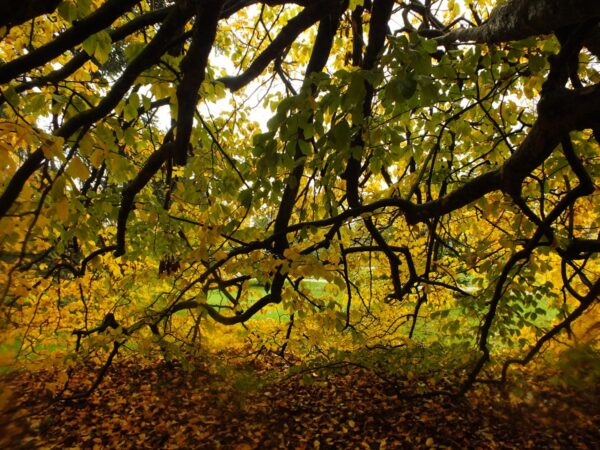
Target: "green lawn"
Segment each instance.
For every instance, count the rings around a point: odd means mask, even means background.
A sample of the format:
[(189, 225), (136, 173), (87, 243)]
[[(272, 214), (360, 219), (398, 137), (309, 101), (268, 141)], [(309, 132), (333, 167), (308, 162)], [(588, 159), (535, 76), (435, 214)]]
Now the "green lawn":
[[(252, 319), (258, 320), (271, 319), (277, 320), (281, 322), (287, 322), (289, 319), (289, 313), (284, 309), (282, 305), (269, 305), (254, 315)], [(310, 292), (309, 298), (320, 298), (326, 295), (331, 296), (331, 294), (325, 290), (328, 283), (326, 281), (312, 280), (305, 280), (301, 282), (301, 287)], [(251, 304), (267, 294), (267, 293), (261, 284), (253, 283), (248, 288), (248, 298)], [(208, 294), (207, 302), (212, 305), (226, 305), (230, 304), (226, 296), (218, 290), (211, 290)]]
[[(480, 319), (473, 316), (472, 311), (469, 315), (462, 306), (450, 308), (444, 313), (437, 312), (434, 317), (420, 317), (415, 328), (413, 337), (419, 341), (425, 341), (434, 334), (444, 335), (446, 342), (464, 340), (470, 329), (475, 330), (480, 324)], [(553, 308), (548, 310), (549, 302), (542, 299), (534, 306), (523, 308), (520, 315), (526, 317), (538, 327), (548, 327), (555, 318), (558, 312)], [(288, 323), (290, 315), (280, 303), (279, 305), (269, 305), (255, 315), (251, 320), (259, 321), (269, 319), (282, 323)], [(313, 299), (318, 299), (327, 296), (331, 298), (332, 294), (326, 290), (328, 282), (317, 280), (306, 280), (302, 282), (302, 286), (309, 297)], [(56, 336), (55, 342), (49, 344), (43, 343), (35, 345), (36, 352), (46, 352), (65, 349), (67, 345), (72, 344), (74, 337), (63, 331), (60, 336)], [(249, 304), (251, 304), (265, 295), (266, 291), (260, 284), (254, 283), (247, 287)], [(228, 305), (229, 301), (225, 295), (216, 289), (208, 292), (208, 303), (214, 305)], [(20, 347), (20, 343), (16, 341), (0, 343), (0, 353), (6, 355), (15, 355)], [(38, 354), (30, 352), (27, 347), (20, 358), (35, 359)], [(398, 331), (407, 335), (410, 329), (411, 321), (407, 321)], [(510, 333), (507, 334), (504, 345), (512, 346), (517, 344), (515, 339), (512, 343)], [(10, 371), (10, 366), (0, 366), (0, 373)], [(336, 295), (338, 300), (343, 304), (343, 293), (341, 292)], [(182, 311), (177, 314), (185, 315), (187, 311)], [(232, 314), (229, 310), (223, 314)], [(421, 312), (426, 311), (426, 306)], [(498, 337), (492, 337), (495, 341)], [(519, 325), (515, 322), (514, 327)], [(464, 317), (467, 313), (469, 317)]]

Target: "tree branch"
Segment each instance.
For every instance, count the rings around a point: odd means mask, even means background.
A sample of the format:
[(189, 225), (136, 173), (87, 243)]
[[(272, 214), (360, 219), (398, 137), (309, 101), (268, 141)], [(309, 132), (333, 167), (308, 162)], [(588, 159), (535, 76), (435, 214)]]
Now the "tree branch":
[(459, 42), (496, 43), (523, 39), (531, 36), (549, 34), (563, 27), (585, 22), (594, 18), (600, 18), (600, 3), (596, 0), (511, 0), (493, 9), (488, 20), (481, 26), (469, 28), (460, 28), (453, 30), (438, 38), (439, 43), (448, 44)]
[(74, 47), (81, 43), (90, 36), (104, 29), (114, 22), (115, 20), (134, 5), (140, 0), (109, 0), (96, 11), (78, 22), (61, 34), (55, 39), (47, 44), (1, 66), (0, 67), (0, 84), (4, 84), (9, 82), (20, 75), (45, 64), (63, 53), (69, 49)]

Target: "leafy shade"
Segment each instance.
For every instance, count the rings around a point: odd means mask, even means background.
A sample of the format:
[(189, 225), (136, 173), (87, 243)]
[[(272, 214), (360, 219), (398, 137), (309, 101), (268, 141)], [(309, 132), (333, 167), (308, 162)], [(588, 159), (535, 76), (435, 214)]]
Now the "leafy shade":
[(600, 293), (599, 267), (598, 136), (600, 132), (600, 3), (596, 0), (477, 0), (468, 9), (459, 1), (395, 2), (391, 0), (244, 1), (240, 0), (106, 0), (47, 2), (24, 0), (0, 17), (0, 306), (6, 363), (49, 364), (58, 359), (66, 370), (78, 361), (98, 360), (103, 368), (86, 393), (96, 388), (120, 350), (180, 358), (199, 349), (241, 347), (306, 357), (377, 348), (423, 347), (431, 352), (431, 363), (463, 375), (455, 390), (464, 394), (475, 382), (506, 379), (511, 365), (527, 363), (559, 333), (593, 325), (593, 309)]

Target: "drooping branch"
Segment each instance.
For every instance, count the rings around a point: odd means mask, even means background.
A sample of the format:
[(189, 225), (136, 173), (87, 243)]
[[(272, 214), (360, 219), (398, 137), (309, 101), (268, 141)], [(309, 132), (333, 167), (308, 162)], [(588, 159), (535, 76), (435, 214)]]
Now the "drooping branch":
[(562, 321), (557, 324), (539, 339), (530, 349), (523, 358), (515, 358), (506, 360), (502, 366), (501, 377), (501, 382), (505, 382), (507, 378), (509, 367), (516, 364), (521, 365), (525, 365), (532, 361), (535, 356), (541, 351), (545, 344), (555, 337), (562, 331), (569, 328), (571, 324), (593, 305), (597, 302), (600, 297), (600, 280), (597, 280), (593, 286), (577, 307)]
[(182, 62), (182, 66), (184, 73), (184, 79), (178, 88), (177, 95), (179, 103), (178, 112), (177, 132), (175, 141), (164, 142), (160, 148), (150, 156), (140, 173), (123, 190), (117, 225), (117, 248), (114, 255), (119, 256), (125, 253), (125, 239), (128, 216), (133, 207), (134, 198), (148, 183), (168, 158), (178, 156), (177, 163), (185, 163), (194, 113), (198, 97), (198, 90), (204, 77), (210, 51), (216, 35), (217, 24), (219, 19), (221, 2), (216, 0), (208, 10), (196, 11), (198, 15), (197, 21), (194, 27), (194, 37), (187, 55)]
[(517, 150), (500, 168), (487, 172), (472, 179), (443, 197), (421, 204), (416, 204), (402, 198), (392, 197), (351, 208), (333, 217), (314, 221), (294, 224), (287, 228), (288, 233), (312, 226), (321, 227), (329, 226), (360, 215), (390, 207), (395, 207), (401, 210), (410, 224), (415, 224), (432, 218), (444, 216), (465, 206), (494, 191), (503, 191), (510, 192), (519, 188), (524, 179), (548, 158), (561, 141), (564, 135), (570, 131), (587, 129), (600, 125), (600, 84), (579, 90), (562, 90), (551, 98), (543, 100), (538, 108), (541, 111), (537, 121)]
[[(285, 231), (291, 218), (299, 189), (301, 180), (304, 170), (303, 164), (297, 163), (294, 168), (291, 175), (295, 179), (286, 184), (275, 221), (274, 227), (275, 233), (278, 236), (275, 241), (276, 251), (280, 253), (288, 247), (287, 237)], [(332, 47), (335, 34), (340, 17), (338, 12), (334, 12), (332, 15), (322, 20), (320, 24), (317, 36), (309, 62), (306, 69), (305, 86), (310, 88), (310, 77), (314, 74), (322, 71), (326, 64)], [(294, 158), (298, 163), (304, 155), (299, 147), (297, 147)]]
[[(363, 60), (357, 48), (353, 55), (356, 64), (361, 63), (361, 67), (365, 70), (373, 70), (385, 45), (385, 39), (388, 32), (388, 23), (392, 14), (394, 2), (390, 0), (377, 0), (373, 3), (371, 23), (369, 31), (369, 39)], [(394, 296), (400, 300), (404, 293), (400, 278), (400, 260), (396, 254), (388, 245), (386, 241), (369, 216), (365, 220), (365, 226), (374, 240), (382, 249), (388, 260), (391, 280), (394, 288)], [(359, 207), (362, 203), (359, 192), (359, 179), (361, 175), (361, 160), (352, 155), (348, 160), (344, 176), (346, 183), (346, 194), (349, 206), (353, 208)], [(368, 120), (372, 113), (372, 105), (375, 92), (372, 83), (365, 81), (365, 94), (362, 105), (363, 120)], [(357, 132), (354, 138), (353, 146), (364, 148), (365, 144), (362, 137), (362, 132)]]
[[(306, 70), (304, 88), (313, 89), (310, 76), (323, 70), (328, 60), (341, 14), (341, 10), (334, 10), (331, 14), (321, 20), (315, 42)], [(274, 251), (281, 255), (289, 246), (286, 231), (293, 212), (304, 168), (303, 164), (298, 163), (291, 173), (295, 180), (286, 184), (275, 221), (274, 230), (275, 234), (273, 240)], [(281, 300), (282, 291), (286, 276), (278, 271), (273, 276), (269, 293), (256, 302), (249, 308), (241, 313), (230, 317), (224, 316), (209, 305), (203, 304), (202, 306), (213, 319), (223, 324), (243, 323), (263, 308), (269, 304), (278, 304)], [(303, 156), (301, 149), (297, 147), (294, 160), (299, 161)], [(181, 307), (180, 303), (175, 307)]]
[(177, 303), (163, 312), (162, 316), (166, 317), (180, 311), (201, 308), (207, 311), (210, 317), (217, 322), (226, 325), (232, 325), (245, 322), (253, 317), (257, 313), (270, 304), (276, 304), (280, 302), (280, 299), (275, 298), (272, 294), (266, 294), (255, 302), (247, 309), (233, 316), (225, 316), (218, 312), (213, 306), (193, 300), (189, 300)]
[(232, 91), (236, 91), (245, 86), (261, 74), (268, 65), (273, 61), (290, 45), (295, 41), (300, 34), (315, 24), (323, 17), (327, 15), (333, 8), (340, 3), (339, 0), (320, 0), (308, 6), (286, 24), (276, 37), (258, 57), (256, 57), (246, 71), (239, 75), (220, 78), (218, 81), (223, 83), (226, 87)]
[(181, 63), (181, 68), (183, 75), (182, 80), (177, 89), (178, 112), (175, 145), (173, 155), (175, 164), (185, 165), (187, 158), (187, 153), (192, 129), (194, 114), (198, 100), (198, 90), (205, 77), (205, 72), (210, 52), (215, 38), (223, 0), (215, 0), (201, 3), (196, 9), (196, 21), (194, 25), (191, 44), (187, 53)]
[[(573, 171), (581, 183), (565, 195), (545, 218), (533, 235), (526, 243), (524, 248), (512, 254), (508, 261), (504, 266), (501, 274), (496, 283), (493, 296), (487, 313), (480, 329), (479, 343), (480, 357), (466, 379), (459, 391), (459, 395), (466, 393), (476, 381), (478, 375), (490, 358), (490, 352), (488, 341), (500, 302), (504, 294), (505, 286), (509, 279), (512, 271), (521, 260), (525, 265), (528, 259), (538, 247), (551, 245), (540, 241), (547, 230), (559, 217), (563, 213), (581, 197), (589, 195), (594, 192), (594, 187), (589, 175), (569, 145), (563, 145), (563, 149)], [(598, 285), (591, 290), (597, 290)]]
[(102, 323), (97, 327), (87, 330), (74, 330), (71, 334), (77, 336), (76, 346), (75, 351), (78, 351), (80, 347), (81, 339), (83, 337), (89, 336), (96, 333), (103, 333), (109, 329), (107, 328), (117, 329), (119, 325), (117, 322), (113, 313), (107, 313), (103, 319)]
[(167, 142), (162, 144), (160, 148), (150, 156), (143, 167), (135, 178), (128, 183), (122, 192), (122, 198), (118, 216), (117, 225), (116, 247), (114, 255), (119, 256), (125, 254), (125, 242), (127, 222), (129, 214), (133, 208), (135, 196), (146, 186), (151, 179), (158, 171), (168, 158), (172, 156), (174, 146), (174, 142)]
[(84, 257), (81, 263), (81, 267), (78, 268), (71, 264), (65, 263), (60, 263), (48, 270), (45, 275), (46, 278), (50, 277), (52, 274), (60, 272), (62, 270), (66, 270), (70, 272), (75, 277), (81, 277), (85, 274), (88, 264), (93, 260), (98, 257), (102, 255), (113, 251), (118, 248), (114, 245), (103, 247), (92, 252), (88, 256)]

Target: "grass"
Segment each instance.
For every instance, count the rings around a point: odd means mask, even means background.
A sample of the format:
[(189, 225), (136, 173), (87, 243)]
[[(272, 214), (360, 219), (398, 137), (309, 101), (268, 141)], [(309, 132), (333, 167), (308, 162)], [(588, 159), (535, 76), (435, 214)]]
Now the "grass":
[[(413, 336), (418, 341), (426, 341), (433, 335), (443, 335), (447, 343), (468, 339), (466, 330), (476, 328), (480, 323), (480, 318), (475, 317), (472, 312), (466, 317), (465, 311), (462, 305), (448, 309), (447, 313), (441, 322), (439, 314), (436, 318), (421, 317), (417, 322)], [(54, 337), (53, 342), (42, 342), (35, 345), (33, 353), (28, 349), (19, 357), (24, 361), (37, 359), (39, 352), (47, 353), (66, 349), (69, 341), (72, 337), (69, 333), (64, 332)], [(537, 316), (532, 320), (536, 326), (542, 328), (550, 325), (558, 313), (554, 308), (548, 309), (550, 302), (545, 299), (540, 299), (536, 305), (524, 308), (520, 315), (527, 315), (537, 311)], [(265, 320), (272, 320), (284, 325), (289, 322), (290, 314), (282, 304), (269, 305), (254, 315), (252, 319), (255, 325)], [(332, 298), (332, 293), (327, 290), (327, 282), (319, 280), (303, 280), (301, 286), (311, 299), (317, 299), (327, 297)], [(10, 357), (17, 354), (21, 345), (18, 339), (10, 342), (0, 343), (0, 373), (5, 373), (11, 370), (11, 366), (5, 364)], [(255, 282), (247, 287), (247, 304), (250, 305), (267, 294), (264, 287)], [(224, 294), (218, 290), (211, 290), (208, 294), (208, 303), (213, 305), (230, 306), (230, 302)], [(398, 331), (408, 334), (412, 321), (408, 321)], [(516, 345), (516, 341), (511, 343), (509, 335), (503, 346), (510, 347)], [(343, 292), (339, 292), (336, 299), (343, 304)], [(420, 314), (427, 314), (426, 310), (425, 306)], [(185, 315), (186, 311), (180, 311), (177, 315)], [(407, 309), (411, 308), (411, 304), (406, 304)], [(442, 321), (446, 323), (445, 329), (442, 326)], [(540, 309), (545, 311), (544, 315), (540, 313)]]
[[(271, 319), (284, 323), (289, 321), (289, 312), (280, 304), (278, 305), (269, 305), (254, 315), (252, 319), (260, 320)], [(318, 280), (303, 280), (300, 286), (306, 289), (311, 293), (308, 294), (310, 298), (320, 298), (326, 295), (331, 296), (331, 293), (326, 291), (327, 282)], [(208, 292), (207, 302), (212, 305), (217, 305), (221, 306), (230, 305), (230, 303), (226, 296), (219, 290), (212, 290)], [(255, 283), (248, 286), (248, 296), (249, 304), (253, 303), (267, 294), (267, 292), (262, 285)]]

